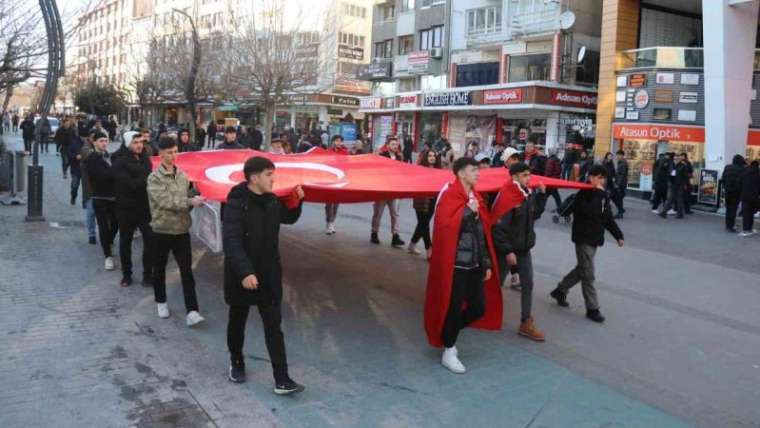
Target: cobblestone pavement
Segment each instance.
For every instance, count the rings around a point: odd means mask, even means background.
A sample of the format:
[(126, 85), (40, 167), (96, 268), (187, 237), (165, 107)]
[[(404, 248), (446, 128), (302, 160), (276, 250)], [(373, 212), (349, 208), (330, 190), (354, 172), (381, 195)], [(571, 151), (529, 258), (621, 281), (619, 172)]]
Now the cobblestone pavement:
[[(585, 321), (579, 292), (570, 296), (571, 310), (558, 310), (545, 295), (572, 264), (573, 255), (568, 240), (569, 227), (541, 220), (536, 258), (535, 318), (548, 335), (547, 344), (534, 344), (515, 335), (519, 303), (517, 293), (505, 291), (507, 314), (503, 332), (464, 331), (458, 348), (468, 374), (454, 376), (440, 366), (438, 353), (426, 345), (421, 321), (426, 262), (389, 247), (387, 232), (380, 247), (368, 244), (369, 205), (341, 206), (337, 236), (324, 236), (321, 206), (308, 205), (299, 224), (283, 229), (282, 245), (285, 273), (284, 327), (292, 377), (308, 386), (301, 396), (283, 398), (272, 395), (271, 373), (257, 315), (249, 321), (246, 348), (248, 383), (234, 386), (225, 379), (228, 362), (225, 337), (227, 315), (221, 288), (222, 259), (194, 241), (194, 263), (201, 310), (208, 323), (192, 330), (185, 327), (178, 273), (172, 261), (167, 277), (171, 319), (158, 319), (151, 291), (137, 284), (124, 290), (118, 286), (119, 273), (104, 271), (99, 247), (87, 245), (81, 207), (68, 205), (68, 182), (61, 179), (59, 158), (45, 154), (45, 223), (25, 223), (26, 206), (0, 207), (0, 397), (0, 427), (28, 427), (385, 426), (604, 427), (759, 427), (757, 383), (760, 377), (760, 327), (757, 251), (760, 241), (721, 234), (720, 219), (698, 215), (683, 222), (661, 222), (633, 200), (623, 224), (629, 246), (621, 250), (607, 245), (600, 251), (598, 276), (602, 308), (609, 321), (601, 327)], [(410, 205), (404, 202), (402, 229), (407, 239), (413, 226)]]

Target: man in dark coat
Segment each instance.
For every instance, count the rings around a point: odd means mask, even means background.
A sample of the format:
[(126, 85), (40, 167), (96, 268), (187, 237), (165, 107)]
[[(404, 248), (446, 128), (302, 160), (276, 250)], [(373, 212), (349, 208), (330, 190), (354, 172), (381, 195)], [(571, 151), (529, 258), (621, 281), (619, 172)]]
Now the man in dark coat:
[(651, 202), (652, 213), (659, 214), (659, 206), (666, 203), (668, 195), (670, 160), (668, 153), (661, 153), (653, 168), (653, 194)]
[(233, 126), (229, 126), (225, 129), (224, 136), (224, 141), (217, 145), (215, 149), (218, 150), (233, 150), (244, 149), (246, 148), (237, 141), (237, 130)]
[(659, 214), (663, 218), (667, 218), (668, 211), (674, 209), (676, 214), (676, 218), (683, 219), (685, 211), (685, 201), (687, 186), (689, 179), (688, 167), (686, 164), (682, 155), (677, 155), (675, 158), (675, 163), (671, 165), (669, 173), (669, 193), (668, 200), (663, 209)]
[(147, 180), (152, 170), (151, 163), (144, 149), (146, 142), (140, 133), (130, 133), (134, 135), (113, 155), (113, 166), (116, 213), (120, 239), (119, 246), (119, 252), (123, 277), (120, 286), (126, 287), (132, 284), (132, 267), (131, 248), (135, 230), (139, 229), (143, 239), (143, 285), (148, 286), (152, 285), (153, 271), (153, 258), (150, 250), (152, 246), (152, 231), (150, 227), (150, 209), (147, 192)]
[(91, 196), (99, 233), (100, 242), (105, 259), (105, 270), (114, 270), (114, 265), (111, 246), (118, 230), (115, 208), (114, 178), (111, 157), (107, 150), (108, 142), (107, 134), (97, 131), (93, 136), (94, 151), (84, 158), (84, 165), (92, 191)]
[[(539, 187), (539, 192), (533, 192), (527, 187), (531, 176), (529, 166), (523, 163), (516, 163), (509, 168), (512, 184), (511, 192), (523, 198), (522, 202), (499, 218), (492, 228), (494, 246), (498, 257), (505, 257), (508, 264), (517, 266), (521, 288), (521, 323), (518, 334), (537, 341), (545, 341), (544, 334), (534, 325), (532, 313), (533, 269), (531, 251), (535, 244), (536, 238), (534, 223), (543, 213), (546, 205), (547, 195), (547, 189), (542, 183)], [(503, 190), (499, 196), (505, 196)]]
[(760, 207), (760, 170), (758, 165), (758, 161), (752, 161), (749, 167), (744, 170), (741, 177), (740, 193), (740, 197), (742, 205), (743, 221), (743, 230), (739, 236), (746, 237), (758, 233), (753, 229), (754, 221), (754, 215)]
[(35, 123), (34, 125), (33, 115), (30, 113), (21, 123), (19, 127), (21, 128), (25, 151), (31, 154), (33, 139), (34, 141)]
[(251, 305), (257, 305), (263, 323), (266, 343), (273, 370), (275, 382), (274, 392), (280, 396), (300, 392), (305, 388), (289, 378), (283, 333), (281, 329), (282, 273), (279, 251), (279, 234), (280, 224), (294, 224), (300, 217), (304, 193), (300, 186), (296, 187), (285, 204), (272, 193), (275, 167), (271, 161), (262, 157), (252, 157), (244, 165), (245, 182), (237, 185), (229, 193), (223, 219), (223, 241), (225, 257), (224, 278), (224, 300), (230, 307), (227, 337), (231, 360), (228, 380), (238, 383), (245, 382), (245, 366), (243, 354), (244, 335), (247, 317)]
[(213, 120), (208, 123), (208, 124), (206, 132), (208, 139), (208, 147), (212, 148), (216, 145), (215, 141), (217, 130), (216, 125)]
[(70, 197), (70, 201), (71, 205), (75, 205), (78, 194), (79, 187), (82, 180), (81, 161), (82, 157), (81, 153), (83, 145), (82, 139), (75, 135), (66, 148), (67, 153), (66, 154), (69, 160), (69, 165), (71, 174)]
[(723, 186), (725, 196), (726, 212), (725, 220), (726, 230), (733, 233), (736, 233), (735, 223), (741, 190), (740, 185), (740, 179), (746, 165), (744, 157), (738, 154), (734, 156), (731, 164), (725, 167), (721, 179)]
[(605, 319), (600, 312), (596, 291), (594, 286), (595, 276), (594, 259), (598, 248), (604, 244), (604, 235), (605, 229), (611, 233), (621, 248), (624, 244), (624, 236), (612, 216), (610, 202), (606, 189), (607, 169), (601, 165), (595, 165), (590, 168), (589, 175), (589, 182), (595, 188), (581, 190), (576, 195), (573, 207), (572, 241), (575, 245), (577, 264), (560, 282), (557, 287), (550, 294), (562, 308), (570, 306), (566, 300), (568, 291), (580, 281), (587, 311), (586, 317), (595, 322), (602, 323)]
[(615, 189), (616, 189), (613, 201), (617, 208), (618, 212), (615, 218), (618, 219), (622, 219), (625, 212), (623, 204), (624, 198), (625, 197), (628, 183), (628, 175), (629, 169), (627, 160), (625, 158), (625, 152), (622, 150), (618, 150), (616, 154), (615, 183)]

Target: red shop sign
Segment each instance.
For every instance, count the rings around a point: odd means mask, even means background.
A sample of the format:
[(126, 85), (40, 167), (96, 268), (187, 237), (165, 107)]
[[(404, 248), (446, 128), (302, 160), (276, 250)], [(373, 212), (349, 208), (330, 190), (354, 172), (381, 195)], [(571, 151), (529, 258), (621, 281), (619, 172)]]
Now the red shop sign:
[(552, 89), (551, 92), (551, 104), (591, 109), (596, 109), (597, 105), (597, 96), (595, 93), (575, 91)]
[(522, 88), (516, 88), (514, 89), (507, 89), (487, 90), (483, 92), (483, 104), (506, 104), (521, 103), (523, 99), (523, 92)]

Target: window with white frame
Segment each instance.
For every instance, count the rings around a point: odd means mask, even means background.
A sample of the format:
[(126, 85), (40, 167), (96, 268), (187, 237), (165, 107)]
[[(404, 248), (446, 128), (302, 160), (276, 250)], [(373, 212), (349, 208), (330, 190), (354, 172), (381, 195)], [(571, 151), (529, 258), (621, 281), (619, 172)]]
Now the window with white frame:
[(482, 34), (500, 32), (502, 27), (502, 10), (501, 6), (492, 6), (488, 7), (467, 10), (467, 34)]
[(429, 7), (434, 5), (445, 4), (447, 0), (420, 0), (420, 6), (423, 8)]
[(378, 20), (382, 22), (383, 21), (391, 21), (395, 19), (395, 4), (390, 3), (388, 4), (380, 5), (379, 8)]
[(401, 0), (401, 12), (413, 11), (415, 8), (415, 0)]

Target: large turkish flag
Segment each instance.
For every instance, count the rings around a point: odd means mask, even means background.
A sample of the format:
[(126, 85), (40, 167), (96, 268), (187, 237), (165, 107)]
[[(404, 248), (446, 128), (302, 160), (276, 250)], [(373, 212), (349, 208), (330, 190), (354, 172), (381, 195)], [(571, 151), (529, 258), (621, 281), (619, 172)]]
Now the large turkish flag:
[[(275, 163), (276, 167), (274, 192), (279, 196), (288, 196), (296, 185), (302, 185), (305, 192), (305, 201), (313, 202), (350, 203), (402, 198), (434, 197), (453, 176), (451, 171), (423, 167), (393, 160), (372, 154), (351, 156), (339, 155), (320, 149), (314, 149), (304, 154), (276, 155), (250, 150), (223, 150), (179, 153), (175, 164), (184, 171), (204, 197), (211, 200), (224, 202), (230, 189), (237, 183), (244, 181), (243, 163), (252, 156), (267, 157)], [(498, 192), (508, 175), (506, 168), (491, 168), (482, 171), (477, 188), (478, 192)], [(591, 187), (585, 184), (537, 176), (532, 176), (531, 187), (542, 182), (548, 187), (581, 189)], [(153, 157), (155, 167), (159, 162), (159, 158)]]

